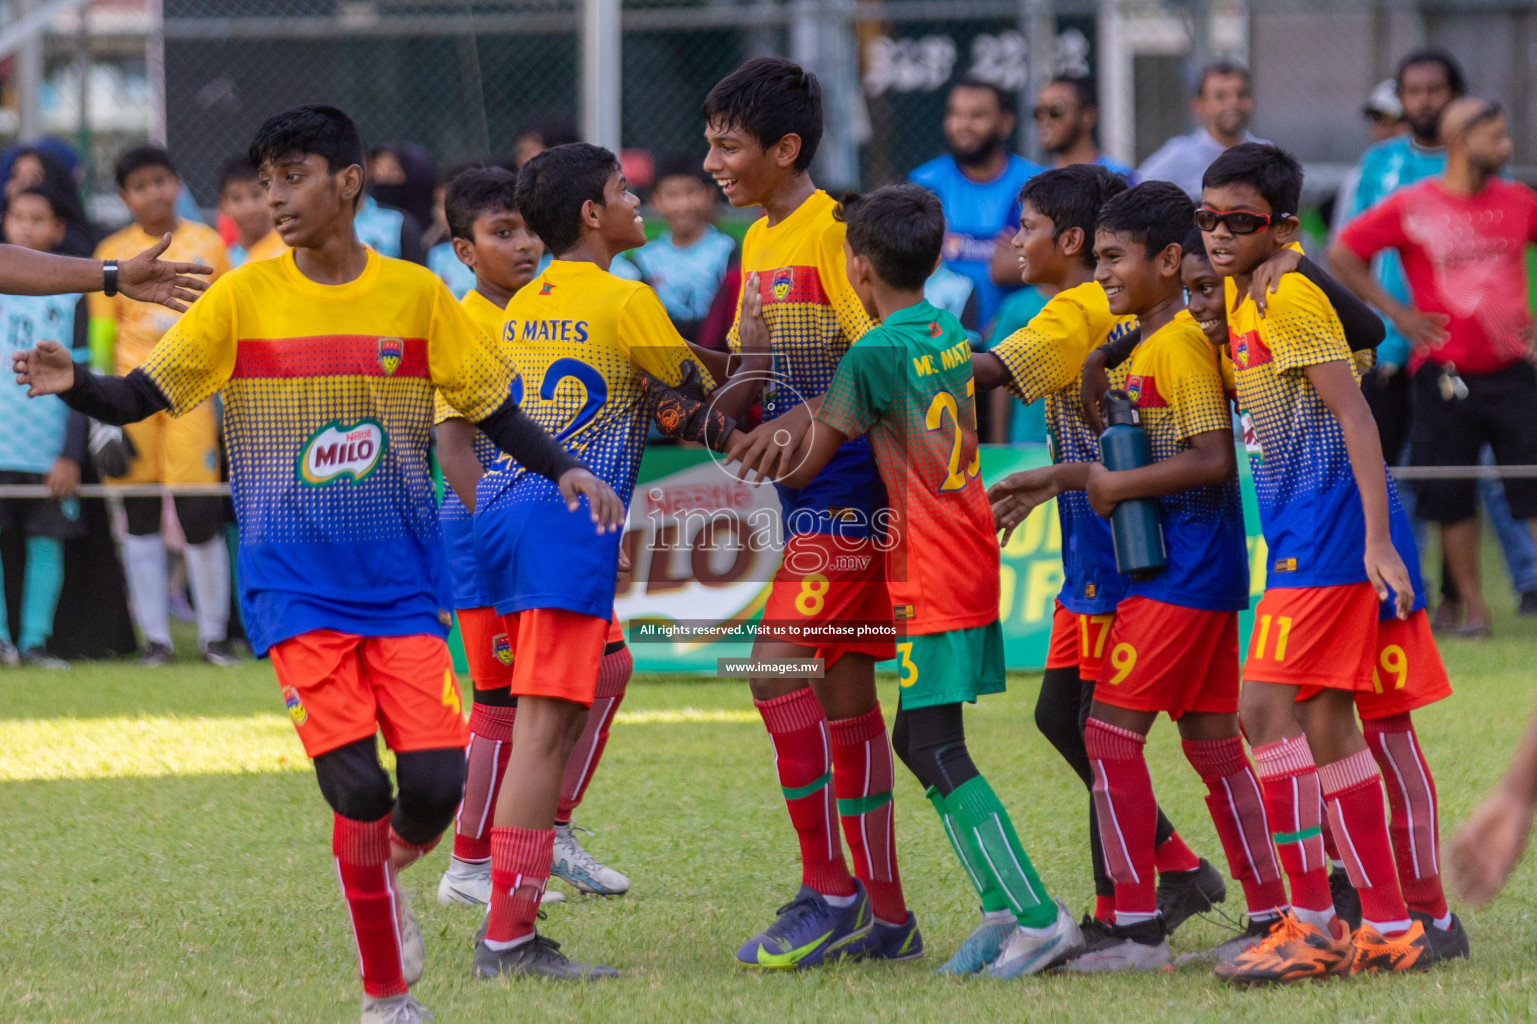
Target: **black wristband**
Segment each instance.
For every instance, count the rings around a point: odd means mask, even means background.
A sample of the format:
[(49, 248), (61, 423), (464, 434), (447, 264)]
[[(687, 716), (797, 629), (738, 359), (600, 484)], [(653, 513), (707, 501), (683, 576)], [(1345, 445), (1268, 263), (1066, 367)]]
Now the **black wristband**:
[(118, 293), (118, 261), (114, 259), (103, 260), (103, 292), (106, 297), (115, 297)]

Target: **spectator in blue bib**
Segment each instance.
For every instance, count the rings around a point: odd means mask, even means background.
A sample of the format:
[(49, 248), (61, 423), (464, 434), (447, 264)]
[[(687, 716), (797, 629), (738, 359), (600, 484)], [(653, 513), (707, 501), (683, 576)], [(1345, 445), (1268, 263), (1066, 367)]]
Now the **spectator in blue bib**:
[(941, 201), (947, 225), (942, 254), (945, 267), (972, 280), (975, 290), (979, 325), (990, 324), (1007, 290), (993, 281), (990, 266), (998, 238), (1017, 229), (1017, 196), (1026, 181), (1042, 168), (1011, 151), (1018, 122), (1014, 96), (990, 83), (968, 78), (950, 88), (942, 127), (948, 153), (912, 170), (910, 180), (933, 191)]

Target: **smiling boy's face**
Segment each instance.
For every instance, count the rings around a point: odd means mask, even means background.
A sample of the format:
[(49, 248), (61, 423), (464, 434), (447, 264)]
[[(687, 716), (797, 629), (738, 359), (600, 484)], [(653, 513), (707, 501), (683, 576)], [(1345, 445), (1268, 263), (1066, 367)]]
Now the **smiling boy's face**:
[(1174, 256), (1161, 252), (1149, 256), (1145, 242), (1123, 233), (1100, 230), (1095, 235), (1096, 280), (1105, 291), (1111, 312), (1118, 316), (1139, 314), (1152, 308), (1169, 296), (1173, 282)]
[(1206, 257), (1197, 253), (1191, 253), (1184, 256), (1181, 263), (1181, 279), (1188, 298), (1187, 309), (1214, 345), (1223, 346), (1228, 343), (1224, 283), (1222, 277), (1218, 275)]

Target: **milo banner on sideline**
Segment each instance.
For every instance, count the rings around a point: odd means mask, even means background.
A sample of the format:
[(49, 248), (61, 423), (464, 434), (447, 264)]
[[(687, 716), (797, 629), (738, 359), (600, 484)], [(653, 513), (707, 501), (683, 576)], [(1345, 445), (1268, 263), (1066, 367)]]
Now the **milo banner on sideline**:
[[(635, 635), (642, 622), (733, 624), (760, 618), (782, 543), (778, 497), (771, 484), (756, 488), (733, 479), (703, 451), (654, 446), (645, 452), (631, 505), (623, 543), (632, 565), (631, 582), (618, 591), (617, 611), (629, 637), (637, 671), (716, 671), (718, 658), (747, 656), (748, 642), (663, 640)], [(1002, 551), (1000, 616), (1006, 643), (1006, 661), (1010, 668), (1038, 669), (1044, 665), (1055, 598), (1063, 582), (1059, 522), (1054, 503), (1035, 512)], [(982, 446), (980, 471), (985, 482), (1048, 463), (1045, 446)], [(1263, 590), (1265, 554), (1246, 458), (1239, 451), (1254, 594)], [(956, 573), (976, 572), (982, 567), (956, 566)], [(1241, 623), (1247, 636), (1248, 614)]]

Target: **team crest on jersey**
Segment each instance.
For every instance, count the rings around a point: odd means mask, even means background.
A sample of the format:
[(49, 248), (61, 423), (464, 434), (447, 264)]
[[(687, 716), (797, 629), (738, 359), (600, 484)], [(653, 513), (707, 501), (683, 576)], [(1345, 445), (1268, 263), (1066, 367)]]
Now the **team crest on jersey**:
[(943, 330), (937, 322), (929, 324), (929, 333), (931, 338), (937, 338), (941, 336), (943, 332)]
[(1143, 385), (1142, 377), (1134, 374), (1126, 379), (1125, 389), (1128, 396), (1133, 404), (1137, 404), (1141, 396)]
[(555, 286), (552, 282), (544, 282), (539, 293), (540, 296), (546, 296), (551, 294)]
[(347, 426), (335, 420), (320, 429), (304, 443), (296, 467), (302, 481), (311, 486), (325, 486), (345, 478), (356, 482), (364, 479), (377, 468), (388, 445), (387, 437), (382, 426), (374, 420), (364, 419)]
[(308, 713), (295, 689), (290, 686), (285, 686), (282, 691), (285, 706), (290, 717), (296, 726), (302, 726), (307, 723)]
[(501, 633), (494, 637), (492, 643), (493, 653), (497, 660), (505, 666), (511, 666), (513, 659), (513, 650), (507, 634)]
[(790, 293), (792, 282), (792, 276), (788, 270), (782, 270), (776, 274), (772, 282), (771, 290), (774, 297), (777, 301), (784, 301)]
[(404, 347), (402, 338), (380, 338), (378, 345), (378, 359), (381, 367), (386, 376), (392, 376), (399, 367), (403, 354)]
[(1240, 367), (1246, 366), (1249, 352), (1248, 340), (1246, 335), (1240, 335), (1233, 340), (1233, 353), (1235, 361)]

